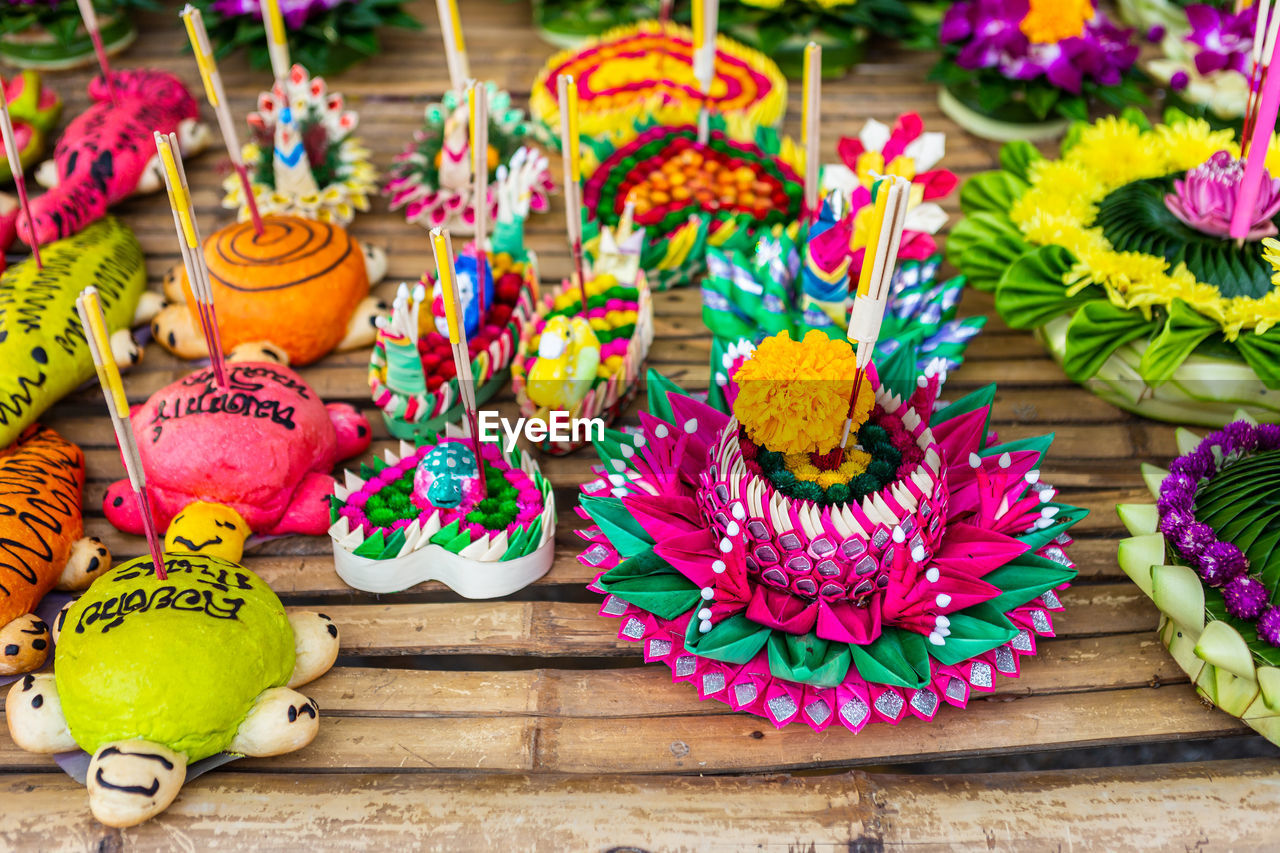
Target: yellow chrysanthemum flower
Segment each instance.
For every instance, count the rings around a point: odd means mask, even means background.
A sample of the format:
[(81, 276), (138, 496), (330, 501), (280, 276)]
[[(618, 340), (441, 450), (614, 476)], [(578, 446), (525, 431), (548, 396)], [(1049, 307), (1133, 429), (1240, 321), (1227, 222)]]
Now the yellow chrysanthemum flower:
[[(827, 453), (837, 444), (843, 432), (856, 366), (853, 350), (846, 341), (830, 339), (821, 331), (811, 330), (802, 341), (793, 341), (787, 332), (765, 339), (735, 375), (739, 392), (734, 404), (734, 414), (753, 442), (768, 449), (785, 453)], [(863, 382), (855, 410), (854, 430), (864, 422), (874, 402), (874, 396), (869, 382)]]
[(1144, 132), (1134, 123), (1115, 116), (1107, 116), (1082, 131), (1076, 143), (1067, 152), (1064, 159), (1079, 165), (1103, 184), (1103, 189), (1108, 191), (1137, 180), (1154, 177), (1167, 173), (1163, 152), (1155, 136)]
[(1032, 43), (1050, 44), (1082, 35), (1087, 22), (1093, 18), (1095, 13), (1092, 0), (1030, 0), (1028, 12), (1019, 24), (1020, 29)]
[(1174, 125), (1159, 125), (1153, 133), (1162, 151), (1164, 164), (1163, 173), (1188, 170), (1200, 166), (1219, 150), (1226, 150), (1234, 156), (1239, 156), (1239, 146), (1230, 130), (1215, 130), (1203, 119), (1181, 121)]

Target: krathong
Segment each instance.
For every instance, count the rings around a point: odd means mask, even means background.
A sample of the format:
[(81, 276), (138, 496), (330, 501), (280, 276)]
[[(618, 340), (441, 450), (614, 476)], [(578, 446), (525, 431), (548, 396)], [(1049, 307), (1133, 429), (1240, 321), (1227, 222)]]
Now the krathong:
[(803, 153), (789, 137), (780, 137), (774, 130), (726, 121), (717, 115), (710, 120), (710, 134), (706, 144), (698, 143), (696, 125), (636, 124), (630, 131), (584, 141), (583, 201), (588, 249), (595, 251), (601, 228), (616, 228), (630, 208), (637, 224), (644, 227), (648, 236), (640, 251), (640, 266), (653, 277), (656, 290), (687, 284), (705, 268), (707, 246), (748, 249), (759, 231), (795, 222), (803, 210)]
[[(624, 133), (635, 123), (679, 126), (695, 122), (704, 100), (692, 69), (692, 35), (687, 27), (650, 21), (614, 29), (573, 49), (554, 55), (534, 79), (529, 108), (541, 139), (550, 146), (557, 146), (560, 123), (557, 86), (559, 76), (572, 75), (579, 85), (580, 131), (584, 138)], [(707, 104), (716, 114), (756, 126), (772, 127), (780, 122), (786, 110), (786, 81), (772, 59), (723, 36), (717, 37), (713, 80)]]
[[(395, 158), (384, 192), (392, 210), (402, 210), (406, 219), (425, 228), (447, 227), (454, 233), (472, 233), (476, 216), (472, 181), (469, 124), (465, 92), (446, 91), (440, 101), (427, 105), (422, 127), (414, 133), (413, 141)], [(553, 183), (545, 158), (528, 146), (533, 132), (524, 110), (511, 104), (511, 95), (486, 82), (489, 100), (488, 145), (487, 157), (492, 176), (500, 165), (514, 173), (534, 170), (527, 183), (530, 212), (547, 212)], [(487, 193), (490, 222), (498, 217), (499, 197), (496, 176)]]
[[(303, 65), (293, 65), (286, 80), (277, 81), (270, 91), (259, 94), (257, 111), (247, 116), (252, 138), (243, 148), (243, 159), (249, 170), (252, 190), (260, 213), (298, 216), (343, 225), (350, 224), (356, 212), (369, 210), (369, 198), (376, 190), (377, 175), (369, 153), (355, 134), (359, 115), (347, 108), (342, 94), (329, 92), (324, 79), (311, 76)], [(224, 207), (237, 210), (240, 220), (251, 218), (239, 177), (232, 173), (224, 179)]]
[(1265, 164), (1253, 209), (1244, 216), (1245, 240), (1227, 237), (1243, 177), (1240, 148), (1231, 130), (1213, 130), (1206, 121), (1171, 111), (1165, 124), (1152, 125), (1136, 110), (1072, 128), (1057, 159), (1045, 158), (1026, 143), (1009, 143), (1001, 153), (1002, 169), (975, 176), (960, 193), (966, 218), (954, 228), (947, 253), (974, 286), (995, 292), (995, 307), (1012, 327), (1035, 329), (1069, 376), (1117, 406), (1157, 419), (1221, 426), (1240, 406), (1267, 421), (1280, 413), (1280, 296), (1275, 281), (1280, 255), (1261, 240), (1275, 232), (1280, 199), (1280, 170), (1275, 148), (1254, 152)]
[(1131, 31), (1119, 28), (1089, 0), (964, 0), (950, 5), (942, 20), (938, 35), (944, 55), (930, 76), (941, 84), (940, 105), (949, 116), (975, 134), (997, 140), (1053, 138), (1064, 130), (1068, 121), (1086, 119), (1091, 101), (1115, 108), (1145, 102), (1131, 69), (1140, 52)]
[(1049, 436), (1001, 444), (988, 427), (994, 386), (939, 407), (940, 374), (930, 370), (890, 387), (870, 367), (853, 413), (850, 446), (838, 461), (829, 452), (839, 444), (854, 375), (849, 345), (812, 330), (797, 342), (785, 332), (766, 340), (733, 372), (724, 412), (701, 402), (658, 374), (649, 374), (649, 409), (633, 433), (611, 431), (596, 445), (604, 464), (582, 490), (580, 513), (593, 523), (581, 562), (600, 571), (590, 587), (604, 596), (600, 614), (619, 620), (619, 638), (639, 643), (646, 659), (670, 666), (674, 680), (692, 683), (699, 695), (783, 725), (796, 721), (820, 730), (837, 723), (855, 732), (872, 722), (896, 723), (911, 715), (930, 721), (946, 703), (963, 708), (973, 691), (991, 691), (999, 674), (1014, 678), (1041, 638), (1053, 635), (1051, 612), (1062, 609), (1058, 594), (1076, 574), (1066, 553), (1067, 531), (1084, 513), (1054, 500), (1055, 492), (1038, 478)]
[(1178, 430), (1179, 456), (1165, 469), (1145, 464), (1141, 473), (1157, 503), (1119, 505), (1118, 512), (1132, 536), (1119, 544), (1119, 561), (1122, 568), (1162, 612), (1158, 635), (1203, 698), (1259, 731), (1272, 742), (1280, 743), (1280, 609), (1275, 598), (1280, 565), (1276, 549), (1276, 533), (1280, 528), (1272, 493), (1280, 457), (1280, 427), (1243, 417), (1201, 438), (1186, 430)]
[(845, 336), (853, 306), (851, 287), (856, 286), (865, 260), (869, 225), (873, 212), (871, 188), (875, 176), (894, 173), (912, 181), (911, 201), (898, 254), (899, 266), (891, 282), (877, 362), (882, 375), (908, 371), (913, 375), (936, 359), (945, 371), (959, 366), (967, 342), (982, 326), (982, 318), (955, 318), (964, 279), (938, 280), (941, 259), (933, 236), (948, 218), (938, 202), (955, 189), (956, 175), (938, 165), (945, 151), (944, 134), (924, 131), (919, 115), (901, 115), (892, 127), (870, 119), (857, 137), (842, 138), (836, 146), (843, 163), (824, 167), (822, 179), (828, 194), (816, 220), (798, 222), (761, 232), (748, 248), (707, 247), (707, 275), (703, 281), (703, 320), (713, 333), (711, 398), (721, 395), (727, 383), (727, 370), (744, 347), (783, 330), (800, 339), (808, 329), (819, 329), (832, 338)]

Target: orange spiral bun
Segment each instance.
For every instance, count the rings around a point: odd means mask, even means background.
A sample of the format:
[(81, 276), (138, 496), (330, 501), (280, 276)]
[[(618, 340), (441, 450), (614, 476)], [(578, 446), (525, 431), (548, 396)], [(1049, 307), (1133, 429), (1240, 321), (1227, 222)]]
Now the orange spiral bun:
[[(346, 335), (348, 322), (362, 298), (368, 294), (369, 282), (364, 256), (359, 246), (340, 225), (292, 216), (266, 216), (262, 235), (256, 235), (250, 223), (237, 223), (217, 231), (204, 241), (204, 254), (210, 273), (223, 348), (226, 353), (241, 343), (270, 341), (286, 351), (292, 365), (308, 365), (330, 352)], [(183, 270), (181, 281), (193, 319), (198, 323), (198, 311)]]

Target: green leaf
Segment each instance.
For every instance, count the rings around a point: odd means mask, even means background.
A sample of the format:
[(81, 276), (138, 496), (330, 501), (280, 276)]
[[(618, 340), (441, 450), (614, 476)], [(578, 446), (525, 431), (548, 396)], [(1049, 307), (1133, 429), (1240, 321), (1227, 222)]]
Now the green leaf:
[(931, 671), (927, 642), (921, 635), (894, 628), (886, 628), (874, 642), (865, 646), (849, 645), (857, 672), (868, 682), (915, 689), (925, 686), (929, 682)]
[(943, 664), (954, 665), (1003, 645), (1017, 636), (1018, 631), (999, 609), (986, 602), (949, 615), (949, 634), (941, 646), (928, 644), (928, 654)]
[(1174, 299), (1168, 307), (1167, 319), (1164, 326), (1142, 355), (1137, 371), (1148, 384), (1154, 386), (1170, 380), (1178, 369), (1202, 341), (1219, 330), (1219, 323), (1196, 312), (1180, 299)]
[(966, 214), (985, 212), (994, 212), (1006, 214), (1013, 203), (1025, 193), (1029, 186), (1026, 181), (1006, 171), (987, 171), (974, 176), (965, 183), (960, 194), (961, 207)]
[(663, 619), (673, 620), (688, 612), (701, 600), (699, 588), (650, 550), (626, 560), (604, 574), (595, 582), (601, 589)]
[(1054, 106), (1058, 102), (1060, 94), (1056, 89), (1049, 87), (1033, 86), (1026, 89), (1026, 104), (1037, 118), (1043, 120), (1049, 116)]
[(1029, 182), (1030, 178), (1029, 174), (1030, 168), (1034, 163), (1044, 159), (1043, 155), (1029, 142), (1022, 140), (1017, 140), (1005, 144), (1001, 149), (999, 157), (1003, 169), (1023, 181)]
[(751, 621), (741, 614), (736, 614), (715, 624), (710, 631), (704, 634), (699, 631), (700, 619), (689, 618), (685, 639), (685, 646), (687, 650), (699, 656), (732, 664), (740, 665), (749, 662), (769, 640), (774, 630)]
[(1022, 256), (1007, 269), (997, 284), (995, 302), (997, 310), (1009, 325), (1018, 328), (1035, 328), (1090, 301), (1097, 298), (1097, 291), (1089, 286), (1072, 296), (1068, 296), (1064, 278), (1076, 261), (1071, 252), (1059, 246), (1047, 244)]
[(649, 369), (647, 376), (647, 393), (649, 413), (655, 417), (670, 423), (676, 420), (668, 397), (669, 393), (684, 394), (683, 390), (674, 382), (653, 369)]
[(821, 639), (812, 632), (801, 637), (774, 631), (768, 640), (768, 657), (770, 673), (775, 677), (820, 687), (836, 687), (844, 681), (853, 658), (848, 644)]
[(580, 499), (581, 506), (604, 533), (613, 547), (625, 558), (637, 555), (651, 549), (654, 541), (630, 512), (624, 506), (620, 498), (592, 496), (583, 494)]
[(1242, 332), (1234, 343), (1240, 355), (1268, 389), (1280, 389), (1280, 325), (1262, 334)]
[(1147, 320), (1138, 310), (1119, 308), (1103, 298), (1083, 304), (1070, 320), (1067, 332), (1063, 368), (1068, 377), (1077, 382), (1083, 382), (1096, 374), (1106, 360), (1118, 349), (1129, 342), (1151, 336), (1159, 326), (1158, 320)]
[(1056, 110), (1059, 115), (1077, 121), (1088, 121), (1088, 104), (1086, 99), (1082, 97), (1064, 97), (1057, 100)]
[(1046, 592), (1072, 580), (1077, 576), (1077, 571), (1031, 553), (1027, 553), (985, 575), (982, 580), (1001, 589), (1001, 595), (986, 603), (1000, 612), (1005, 613), (1031, 601)]
[(1020, 231), (1004, 212), (981, 212), (965, 216), (952, 229), (946, 241), (946, 252), (949, 261), (964, 273), (972, 285), (982, 290), (992, 290), (1004, 269), (1029, 248)]

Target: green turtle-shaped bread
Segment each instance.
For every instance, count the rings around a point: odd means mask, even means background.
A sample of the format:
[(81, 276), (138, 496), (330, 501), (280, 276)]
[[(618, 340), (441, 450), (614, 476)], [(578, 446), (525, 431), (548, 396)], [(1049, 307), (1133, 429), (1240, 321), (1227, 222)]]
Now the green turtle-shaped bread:
[(223, 751), (252, 756), (279, 755), (308, 745), (318, 731), (317, 705), (291, 688), (313, 681), (332, 666), (338, 651), (338, 630), (326, 616), (309, 612), (286, 613), (278, 597), (250, 570), (213, 554), (165, 554), (167, 579), (158, 579), (149, 556), (130, 561), (101, 576), (79, 600), (67, 606), (57, 620), (54, 674), (29, 675), (12, 685), (6, 701), (6, 719), (16, 745), (33, 753), (57, 753), (80, 748), (92, 755), (86, 781), (92, 814), (104, 824), (116, 827), (134, 826), (163, 811), (176, 798), (186, 777), (187, 765)]

